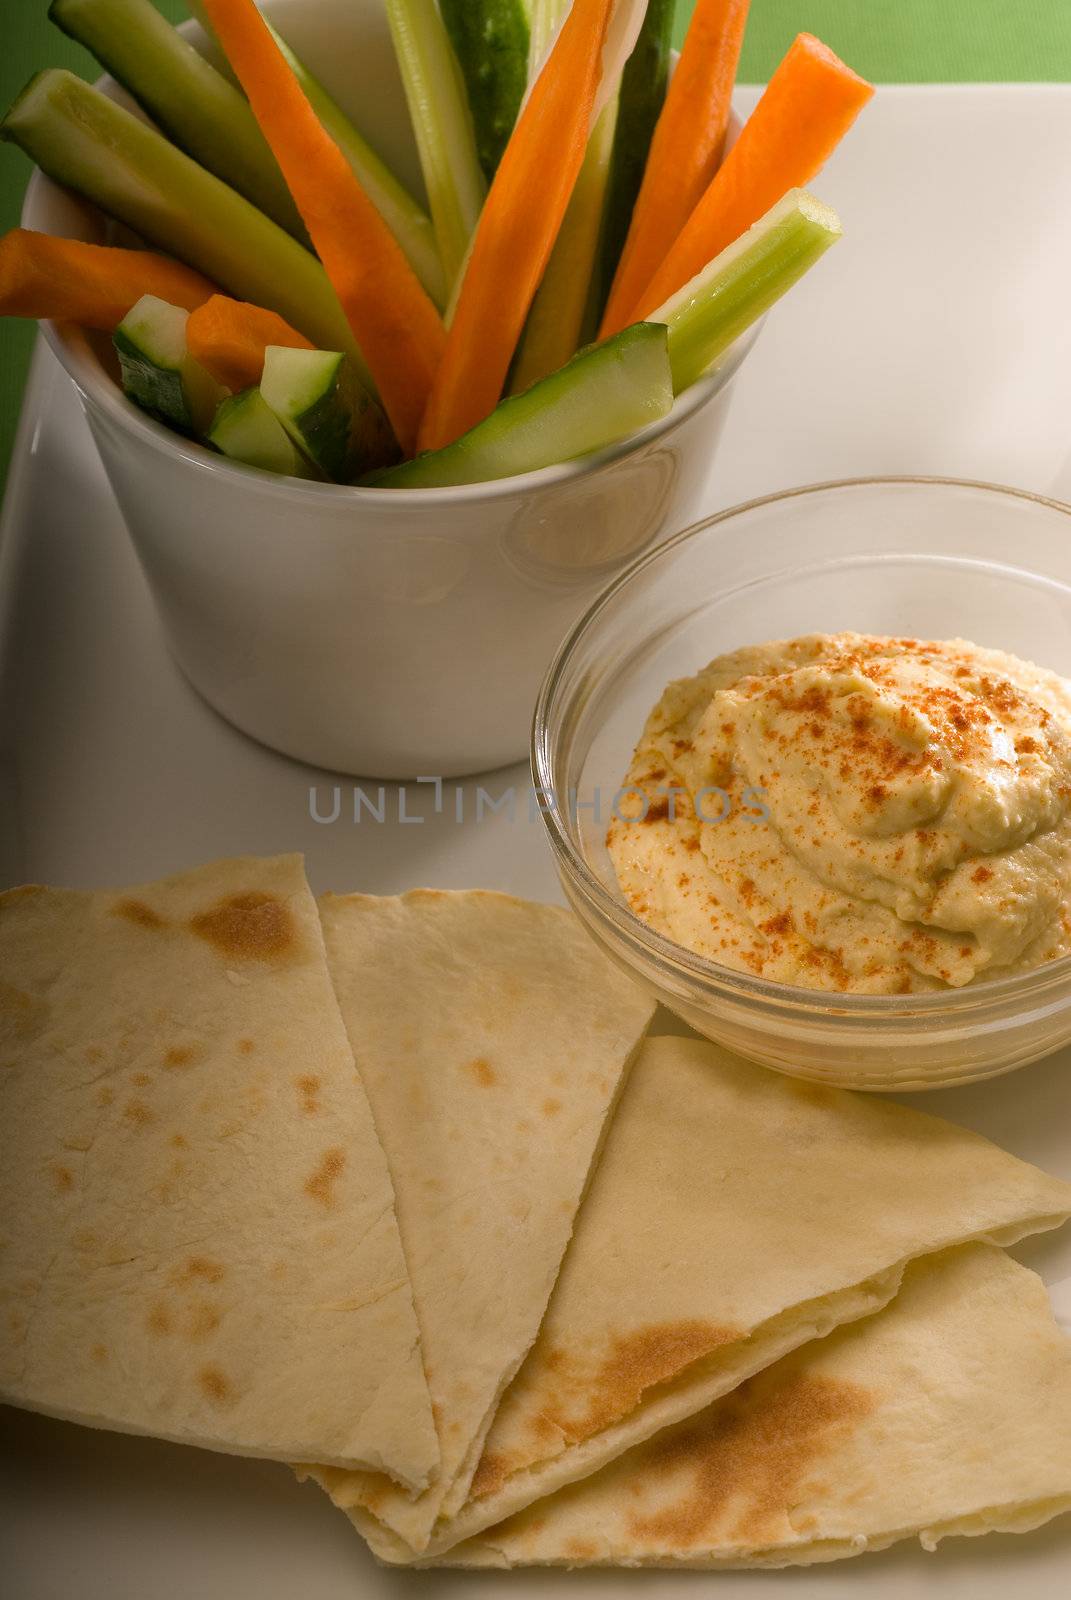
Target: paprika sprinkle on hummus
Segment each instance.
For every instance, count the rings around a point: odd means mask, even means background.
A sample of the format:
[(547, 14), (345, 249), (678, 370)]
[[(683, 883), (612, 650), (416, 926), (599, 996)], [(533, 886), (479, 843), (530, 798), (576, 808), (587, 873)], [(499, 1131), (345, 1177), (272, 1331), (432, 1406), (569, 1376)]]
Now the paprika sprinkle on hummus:
[(607, 845), (631, 910), (668, 938), (719, 964), (784, 983), (840, 992), (894, 994), (954, 988), (1027, 970), (1071, 952), (1071, 683), (1028, 662), (960, 640), (926, 641), (842, 633), (768, 643), (719, 657), (694, 677), (670, 684), (647, 721), (610, 826)]

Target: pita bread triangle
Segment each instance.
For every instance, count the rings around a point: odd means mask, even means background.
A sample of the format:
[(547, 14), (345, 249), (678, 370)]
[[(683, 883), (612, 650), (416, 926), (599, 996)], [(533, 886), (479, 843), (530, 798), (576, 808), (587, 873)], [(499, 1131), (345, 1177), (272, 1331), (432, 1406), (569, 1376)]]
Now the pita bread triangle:
[(534, 1349), (498, 1409), (465, 1507), (439, 1521), (426, 1548), (433, 1555), (593, 1471), (668, 1425), (696, 1412), (790, 1351), (841, 1323), (876, 1311), (895, 1294), (907, 1261), (973, 1239), (1005, 1244), (1062, 1222), (1071, 1212), (1071, 1187), (1005, 1153), (974, 1133), (884, 1099), (807, 1084), (756, 1068), (703, 1041), (662, 1036), (646, 1042), (625, 1091)]
[(945, 1537), (1030, 1530), (1071, 1509), (1071, 1341), (1055, 1324), (1042, 1281), (993, 1246), (973, 1244), (910, 1265), (901, 1292), (885, 1310), (801, 1348), (698, 1415), (635, 1448), (616, 1462), (439, 1558), (437, 1564), (465, 1566), (540, 1564), (723, 1568), (803, 1566), (880, 1549), (914, 1536), (930, 1551)]
[(330, 983), (317, 911), (298, 856), (224, 861), (124, 893), (83, 893), (31, 887), (0, 895), (0, 1122), (6, 1141), (0, 1193), (0, 1399), (63, 1418), (232, 1452), (290, 1460), (303, 1455), (387, 1472), (416, 1492), (437, 1468), (438, 1449), (388, 1169)]
[(392, 898), (326, 896), (320, 903), (330, 969), (355, 1054), (390, 1163), (442, 1454), (442, 1474), (415, 1502), (385, 1479), (313, 1468), (313, 1475), (372, 1542), (422, 1549), (438, 1516), (464, 1501), (487, 1427), (503, 1392), (536, 1337), (598, 1148), (628, 1067), (653, 1012), (653, 1003), (600, 953), (571, 912), (494, 893), (419, 891)]

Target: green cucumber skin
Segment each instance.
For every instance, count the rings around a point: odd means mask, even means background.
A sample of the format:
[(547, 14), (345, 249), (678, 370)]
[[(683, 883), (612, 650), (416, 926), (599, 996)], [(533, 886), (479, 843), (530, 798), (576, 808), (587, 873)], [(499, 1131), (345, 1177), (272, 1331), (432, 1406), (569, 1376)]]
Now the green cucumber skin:
[(464, 77), (475, 128), (478, 159), (490, 184), (516, 121), (527, 84), (530, 37), (528, 19), (520, 0), (440, 0), (440, 9)]
[(120, 329), (113, 336), (113, 344), (119, 360), (124, 393), (145, 412), (187, 436), (195, 438), (196, 432), (181, 371), (175, 368), (164, 368), (153, 362), (142, 349), (130, 340)]
[(222, 403), (207, 434), (208, 441), (230, 459), (276, 474), (308, 479), (318, 477), (315, 467), (302, 455), (255, 386), (230, 397)]
[(619, 93), (619, 106), (608, 189), (593, 312), (597, 320), (601, 316), (626, 239), (643, 176), (653, 133), (664, 103), (668, 83), (675, 0), (649, 0), (638, 41), (625, 66)]
[(149, 0), (52, 0), (48, 15), (59, 29), (89, 50), (176, 145), (241, 194), (301, 242), (309, 243), (304, 225), (280, 171), (244, 97), (165, 20)]
[(348, 358), (337, 353), (268, 349), (261, 387), (263, 396), (296, 445), (331, 481), (351, 483), (364, 473), (397, 460), (397, 445), (381, 408), (360, 384)]
[(347, 351), (366, 372), (348, 324), (324, 270), (314, 256), (245, 199), (174, 147), (164, 136), (71, 73), (50, 68), (33, 79), (0, 124), (0, 136), (19, 145), (51, 179), (77, 191), (150, 242), (205, 274), (230, 295), (276, 311), (318, 346)]
[(561, 369), (520, 394), (502, 401), (490, 416), (443, 450), (428, 453), (365, 480), (369, 486), (394, 489), (447, 487), (515, 475), (576, 458), (606, 446), (669, 414), (673, 399), (666, 326), (658, 322), (633, 325), (610, 339), (581, 351)]

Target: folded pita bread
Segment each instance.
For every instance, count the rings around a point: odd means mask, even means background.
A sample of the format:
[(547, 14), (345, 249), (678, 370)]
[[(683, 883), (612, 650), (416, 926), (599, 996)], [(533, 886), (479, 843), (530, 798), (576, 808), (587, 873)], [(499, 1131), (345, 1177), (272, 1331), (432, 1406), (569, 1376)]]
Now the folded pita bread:
[(495, 1416), (466, 1507), (437, 1526), (427, 1552), (442, 1550), (616, 1458), (632, 1445), (698, 1410), (799, 1345), (888, 1302), (908, 1260), (975, 1238), (1005, 1244), (1063, 1221), (1071, 1212), (1071, 1187), (1004, 1153), (980, 1136), (888, 1101), (802, 1083), (754, 1068), (709, 1043), (681, 1038), (654, 1038), (646, 1044), (633, 1070), (536, 1345)]
[(911, 1265), (901, 1293), (886, 1310), (798, 1350), (704, 1412), (637, 1448), (593, 1477), (555, 1495), (438, 1560), (440, 1565), (493, 1566), (536, 1564), (726, 1568), (804, 1566), (882, 1548), (915, 1535), (929, 1551), (945, 1536), (1029, 1531), (1071, 1508), (1071, 1341), (1056, 1327), (1041, 1279), (991, 1246), (971, 1245)]
[(226, 861), (121, 894), (26, 888), (0, 896), (0, 1118), (5, 1143), (0, 1188), (0, 1399), (76, 1421), (238, 1453), (291, 1460), (305, 1454), (389, 1472), (417, 1491), (429, 1480), (439, 1456), (389, 1175), (329, 980), (317, 911), (298, 856)]
[(463, 1502), (493, 1410), (536, 1336), (611, 1108), (654, 1008), (647, 998), (601, 955), (570, 912), (493, 893), (418, 891), (395, 898), (326, 896), (320, 903), (329, 963), (344, 1017), (390, 1163), (442, 1452), (442, 1472), (434, 1487), (413, 1503), (383, 1480), (322, 1471), (312, 1473), (377, 1549), (420, 1550), (442, 1508)]

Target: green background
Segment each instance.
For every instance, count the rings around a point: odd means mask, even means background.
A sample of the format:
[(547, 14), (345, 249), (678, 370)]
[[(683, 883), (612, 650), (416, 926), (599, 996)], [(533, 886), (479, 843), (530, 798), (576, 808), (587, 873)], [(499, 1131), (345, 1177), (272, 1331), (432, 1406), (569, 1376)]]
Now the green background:
[[(961, 81), (1071, 81), (1071, 0), (754, 0), (744, 47), (741, 81), (764, 82), (797, 32), (807, 30), (818, 34), (863, 75), (884, 82)], [(5, 16), (0, 35), (0, 101), (6, 107), (34, 71), (46, 65), (67, 65), (91, 78), (97, 74), (91, 59), (47, 22), (47, 0), (3, 0)], [(33, 326), (0, 318), (0, 484), (6, 471), (33, 334)], [(16, 224), (30, 166), (21, 153), (5, 145), (0, 148), (0, 232)], [(161, 10), (174, 21), (186, 14), (183, 0), (156, 0)], [(690, 0), (678, 0), (677, 33), (682, 36), (691, 7)]]

